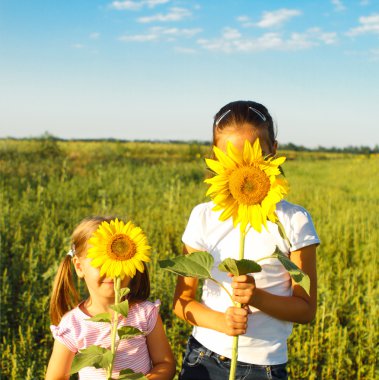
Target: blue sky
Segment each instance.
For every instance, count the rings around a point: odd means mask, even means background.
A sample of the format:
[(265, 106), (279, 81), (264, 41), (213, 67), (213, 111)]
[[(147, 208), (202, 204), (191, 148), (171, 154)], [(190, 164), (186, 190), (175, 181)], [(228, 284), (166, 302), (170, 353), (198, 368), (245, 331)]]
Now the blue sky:
[(279, 142), (300, 144), (310, 147), (322, 146), (379, 145), (379, 1), (365, 0), (286, 1), (228, 0), (189, 1), (179, 0), (102, 1), (98, 0), (0, 0), (0, 137), (24, 137), (39, 136), (46, 131), (61, 138), (94, 138), (211, 140), (212, 116), (227, 102), (242, 99), (254, 100), (267, 105), (277, 123)]

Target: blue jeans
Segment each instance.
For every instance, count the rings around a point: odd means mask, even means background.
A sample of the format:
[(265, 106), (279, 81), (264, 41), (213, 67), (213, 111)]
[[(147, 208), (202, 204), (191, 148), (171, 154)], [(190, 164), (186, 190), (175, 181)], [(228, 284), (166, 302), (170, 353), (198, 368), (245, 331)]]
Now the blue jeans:
[[(202, 345), (192, 336), (190, 336), (183, 359), (182, 369), (179, 375), (179, 380), (228, 380), (231, 361), (230, 359), (217, 354), (211, 351)], [(237, 362), (236, 375), (236, 380), (288, 380), (286, 368), (286, 363), (277, 365), (257, 365), (241, 362)]]

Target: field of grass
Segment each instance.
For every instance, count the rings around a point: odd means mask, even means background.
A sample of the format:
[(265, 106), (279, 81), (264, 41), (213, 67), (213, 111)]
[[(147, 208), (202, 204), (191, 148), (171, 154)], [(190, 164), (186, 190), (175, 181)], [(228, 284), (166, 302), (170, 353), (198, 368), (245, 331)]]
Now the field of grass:
[[(181, 254), (181, 236), (192, 207), (205, 199), (206, 186), (203, 182), (205, 170), (203, 156), (209, 154), (209, 147), (199, 145), (107, 142), (57, 142), (46, 139), (39, 141), (20, 141), (0, 140), (0, 190), (1, 212), (0, 216), (1, 296), (1, 379), (43, 379), (53, 342), (49, 328), (48, 306), (51, 283), (58, 264), (69, 248), (69, 237), (75, 225), (84, 217), (95, 214), (116, 215), (125, 219), (131, 219), (145, 231), (153, 248), (153, 259), (149, 266), (152, 285), (152, 300), (159, 298), (162, 302), (161, 313), (179, 367), (190, 327), (172, 315), (171, 306), (176, 277), (159, 269), (157, 260)], [(318, 311), (315, 321), (308, 325), (296, 325), (289, 341), (289, 370), (291, 380), (305, 379), (324, 380), (379, 379), (377, 366), (379, 319), (378, 258), (379, 236), (379, 157), (291, 152), (285, 152), (291, 159), (283, 165), (292, 190), (288, 200), (302, 205), (310, 211), (322, 242), (318, 250), (318, 278), (319, 288)]]

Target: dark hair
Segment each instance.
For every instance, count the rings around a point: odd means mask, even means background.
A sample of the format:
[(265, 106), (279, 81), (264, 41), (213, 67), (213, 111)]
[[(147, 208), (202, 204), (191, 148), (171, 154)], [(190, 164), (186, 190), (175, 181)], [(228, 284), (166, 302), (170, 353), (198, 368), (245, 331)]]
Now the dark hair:
[(241, 100), (228, 103), (220, 109), (214, 117), (213, 128), (213, 145), (216, 145), (217, 141), (217, 134), (225, 128), (232, 126), (238, 127), (244, 124), (249, 124), (258, 129), (266, 129), (271, 143), (274, 144), (276, 140), (276, 133), (273, 120), (266, 107), (259, 103), (252, 101), (243, 101)]
[(130, 291), (127, 297), (130, 303), (130, 304), (134, 304), (138, 302), (141, 302), (147, 299), (150, 295), (150, 282), (148, 270), (147, 265), (143, 262), (144, 269), (143, 273), (137, 271), (135, 275), (131, 280), (129, 285)]
[[(73, 274), (72, 257), (66, 254), (59, 266), (54, 282), (50, 303), (50, 314), (51, 320), (54, 325), (58, 324), (65, 313), (78, 305), (79, 293), (76, 288)], [(95, 216), (86, 218), (79, 223), (72, 234), (71, 241), (71, 247), (74, 247), (75, 255), (81, 257), (86, 254), (89, 239), (103, 221), (110, 222), (114, 217)], [(150, 294), (150, 284), (147, 266), (143, 262), (144, 268), (143, 274), (138, 271), (129, 284), (130, 292), (127, 297), (131, 304), (146, 300)]]

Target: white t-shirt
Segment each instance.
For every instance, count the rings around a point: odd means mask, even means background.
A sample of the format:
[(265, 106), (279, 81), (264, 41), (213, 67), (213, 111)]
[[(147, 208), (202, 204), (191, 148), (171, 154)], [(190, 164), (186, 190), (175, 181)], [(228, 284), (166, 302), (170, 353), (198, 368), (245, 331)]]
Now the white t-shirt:
[[(231, 218), (223, 222), (219, 220), (220, 212), (211, 211), (215, 203), (207, 202), (196, 206), (192, 211), (186, 228), (182, 238), (183, 243), (197, 250), (209, 252), (214, 258), (214, 264), (211, 272), (213, 278), (220, 282), (232, 293), (231, 280), (226, 273), (218, 271), (218, 264), (228, 257), (238, 259), (239, 253), (240, 230), (238, 225), (235, 229)], [(251, 228), (246, 236), (245, 243), (244, 258), (255, 260), (272, 254), (277, 246), (282, 252), (288, 255), (289, 250), (293, 251), (320, 242), (316, 232), (310, 215), (303, 207), (284, 201), (277, 203), (276, 212), (278, 217), (281, 222), (292, 245), (291, 250), (281, 237), (276, 224), (268, 222), (268, 232), (263, 226), (261, 234)], [(273, 365), (287, 362), (287, 339), (292, 330), (292, 323), (280, 320), (270, 316), (255, 308), (250, 307), (251, 313), (248, 318), (248, 326), (246, 334), (239, 336), (238, 361), (260, 365)], [(258, 263), (262, 266), (262, 271), (253, 274), (257, 287), (276, 295), (287, 296), (292, 294), (291, 280), (289, 274), (278, 259), (266, 259)], [(203, 345), (212, 351), (229, 358), (232, 356), (232, 337), (211, 329), (195, 326), (193, 330), (193, 336)], [(206, 280), (203, 286), (201, 302), (213, 310), (224, 312), (232, 304), (230, 299), (224, 290), (212, 281)]]

